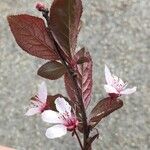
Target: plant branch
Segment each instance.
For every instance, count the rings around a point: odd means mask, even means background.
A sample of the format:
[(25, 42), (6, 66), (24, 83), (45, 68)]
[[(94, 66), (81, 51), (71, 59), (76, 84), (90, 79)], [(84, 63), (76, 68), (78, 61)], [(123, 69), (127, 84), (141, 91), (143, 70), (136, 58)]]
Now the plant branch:
[(56, 42), (57, 51), (61, 59), (62, 64), (64, 65), (70, 77), (70, 78), (72, 81), (74, 85), (74, 90), (75, 88), (76, 95), (78, 99), (79, 106), (81, 110), (82, 119), (83, 123), (83, 127), (84, 141), (84, 147), (85, 147), (87, 143), (86, 142), (89, 135), (89, 128), (87, 122), (87, 118), (85, 109), (81, 94), (80, 93), (77, 82), (76, 77), (75, 75), (74, 77), (74, 70), (69, 69), (71, 68), (66, 64), (65, 58), (64, 60), (62, 53), (61, 55), (60, 49), (57, 43)]
[[(87, 121), (86, 111), (84, 105), (81, 94), (80, 93), (78, 85), (76, 76), (74, 75), (75, 71), (71, 68), (70, 68), (66, 62), (68, 61), (64, 58), (64, 56), (61, 51), (61, 49), (55, 40), (54, 40), (56, 47), (56, 51), (59, 56), (62, 63), (66, 69), (69, 75), (71, 80), (72, 80), (76, 94), (76, 96), (78, 100), (79, 106), (81, 110), (82, 119), (83, 123), (83, 130), (84, 142), (84, 146), (83, 150), (84, 150), (84, 147), (85, 149), (87, 143), (86, 142), (89, 136), (89, 132), (90, 132)], [(48, 28), (51, 33), (49, 22), (48, 19), (48, 16), (44, 16), (47, 22)]]

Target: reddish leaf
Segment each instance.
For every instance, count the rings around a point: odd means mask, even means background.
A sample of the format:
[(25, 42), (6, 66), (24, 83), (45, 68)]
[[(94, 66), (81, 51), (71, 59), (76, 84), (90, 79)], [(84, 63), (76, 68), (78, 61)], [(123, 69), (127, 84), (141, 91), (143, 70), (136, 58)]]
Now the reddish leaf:
[(83, 58), (84, 58), (84, 62), (82, 64), (78, 64), (77, 67), (78, 76), (77, 74), (78, 81), (78, 85), (80, 89), (82, 97), (85, 107), (86, 109), (89, 104), (91, 99), (92, 89), (92, 61), (90, 54), (83, 48), (75, 55), (75, 59), (77, 63), (78, 62)]
[(48, 62), (39, 68), (38, 72), (38, 76), (39, 75), (42, 77), (47, 78), (45, 79), (55, 80), (59, 78), (63, 75), (65, 74), (66, 70), (64, 66), (65, 65), (63, 65), (60, 63), (56, 61), (51, 61), (49, 62)]
[(86, 62), (89, 62), (89, 59), (86, 57), (82, 57), (77, 60), (77, 64), (82, 64)]
[(16, 41), (21, 48), (28, 53), (32, 55), (36, 56), (40, 58), (54, 60), (59, 59), (59, 58), (55, 52), (55, 47), (54, 42), (52, 38), (52, 35), (47, 33), (46, 27), (44, 21), (40, 18), (24, 14), (22, 15), (20, 15), (8, 16), (7, 20), (8, 18), (9, 25), (14, 36)]
[(116, 99), (112, 99), (109, 97), (107, 98), (106, 98), (98, 102), (98, 103), (93, 109), (91, 112), (90, 117), (90, 124), (93, 128), (94, 127), (101, 121), (101, 119), (107, 116), (113, 112), (114, 111), (122, 107), (123, 105), (123, 104), (122, 100)]
[[(72, 102), (72, 109), (73, 107), (76, 112), (76, 115), (78, 118), (79, 121), (81, 117), (81, 108), (79, 106), (78, 100), (75, 89), (74, 90), (74, 85), (71, 79), (70, 78), (69, 74), (67, 72), (64, 77), (65, 86), (66, 90), (71, 102)], [(79, 126), (79, 131), (83, 130), (81, 129), (82, 127), (81, 128)]]
[(50, 22), (52, 33), (55, 39), (62, 50), (69, 56), (74, 52), (76, 45), (77, 41), (77, 37), (79, 30), (80, 19), (82, 12), (82, 4), (81, 0), (54, 0), (50, 12)]
[[(78, 89), (79, 87), (80, 93), (81, 95), (86, 109), (91, 99), (92, 87), (92, 60), (90, 55), (89, 52), (85, 51), (84, 47), (83, 49), (82, 49), (78, 52), (77, 53), (74, 57), (76, 64), (76, 68), (73, 69), (76, 69), (77, 73)], [(65, 84), (66, 90), (68, 94), (68, 95), (72, 101), (78, 101), (74, 87), (74, 85), (68, 74), (66, 74), (65, 77)], [(84, 59), (84, 61), (80, 64), (77, 65), (77, 62), (82, 59), (83, 57)]]
[(70, 78), (69, 74), (67, 72), (64, 76), (65, 87), (68, 95), (69, 96), (71, 101), (76, 101), (77, 100), (76, 95), (75, 88), (74, 90), (74, 85), (71, 79)]
[(99, 136), (99, 133), (98, 133), (93, 136), (88, 138), (87, 141), (86, 149), (89, 150), (91, 150), (91, 145), (97, 137), (98, 140)]

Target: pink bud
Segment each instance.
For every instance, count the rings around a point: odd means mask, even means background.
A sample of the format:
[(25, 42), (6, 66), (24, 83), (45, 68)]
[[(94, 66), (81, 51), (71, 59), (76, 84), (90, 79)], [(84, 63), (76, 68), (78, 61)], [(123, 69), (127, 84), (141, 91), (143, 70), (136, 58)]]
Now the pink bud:
[(45, 6), (44, 3), (40, 2), (37, 2), (36, 5), (36, 9), (40, 11), (41, 11), (45, 10)]

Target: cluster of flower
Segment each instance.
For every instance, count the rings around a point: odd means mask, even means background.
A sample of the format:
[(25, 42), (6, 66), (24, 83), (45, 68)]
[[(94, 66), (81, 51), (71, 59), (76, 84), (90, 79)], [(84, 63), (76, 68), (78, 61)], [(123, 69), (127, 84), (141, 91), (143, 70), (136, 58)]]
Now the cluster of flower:
[[(56, 98), (55, 103), (57, 111), (50, 110), (46, 110), (47, 106), (47, 88), (45, 82), (42, 82), (39, 86), (37, 97), (36, 95), (35, 98), (31, 100), (31, 106), (30, 108), (25, 115), (27, 116), (31, 116), (37, 114), (41, 114), (43, 122), (44, 121), (50, 123), (57, 124), (52, 127), (48, 128), (46, 132), (46, 136), (51, 139), (63, 136), (64, 135), (67, 133), (67, 129), (68, 131), (72, 131), (75, 130), (78, 125), (79, 122), (76, 116), (75, 115), (74, 111), (70, 105), (64, 98), (60, 97)], [(105, 66), (105, 75), (106, 83), (108, 83), (104, 85), (104, 87), (107, 93), (111, 96), (119, 97), (119, 96), (127, 94), (131, 94), (135, 92), (136, 91), (136, 87), (130, 88), (125, 88), (127, 87), (127, 83), (123, 82), (122, 79), (121, 79), (116, 76), (112, 74), (107, 66)]]

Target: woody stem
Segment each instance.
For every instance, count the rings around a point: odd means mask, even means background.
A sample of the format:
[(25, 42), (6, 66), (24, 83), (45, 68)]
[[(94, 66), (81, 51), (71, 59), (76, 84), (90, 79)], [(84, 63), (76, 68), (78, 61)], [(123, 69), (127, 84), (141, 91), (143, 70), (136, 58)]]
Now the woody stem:
[[(62, 63), (66, 69), (74, 86), (74, 87), (78, 101), (81, 112), (83, 125), (83, 133), (84, 139), (83, 143), (84, 141), (84, 146), (83, 150), (85, 150), (86, 144), (87, 144), (87, 140), (89, 136), (90, 131), (88, 126), (86, 112), (83, 101), (82, 97), (80, 93), (80, 91), (78, 85), (76, 76), (74, 75), (75, 71), (70, 68), (67, 63), (67, 58), (64, 57), (63, 52), (55, 40), (54, 38), (54, 43), (56, 47), (56, 52), (60, 58), (60, 59)], [(51, 28), (49, 24), (49, 19), (48, 14), (47, 12), (45, 17), (45, 14), (43, 15), (47, 22), (48, 28), (51, 34)]]
[(71, 80), (72, 80), (72, 84), (73, 83), (77, 98), (78, 98), (79, 106), (81, 110), (82, 119), (83, 123), (83, 130), (84, 142), (84, 146), (85, 148), (87, 143), (86, 142), (89, 136), (89, 133), (90, 131), (88, 126), (86, 113), (84, 105), (81, 94), (80, 93), (79, 88), (77, 82), (76, 76), (74, 74), (74, 70), (73, 72), (67, 64), (64, 57), (63, 56), (57, 43), (55, 43), (57, 48), (57, 52), (59, 55), (62, 63), (65, 67), (69, 75)]

